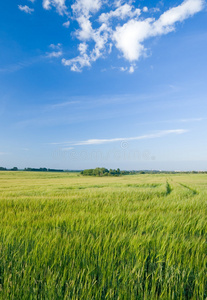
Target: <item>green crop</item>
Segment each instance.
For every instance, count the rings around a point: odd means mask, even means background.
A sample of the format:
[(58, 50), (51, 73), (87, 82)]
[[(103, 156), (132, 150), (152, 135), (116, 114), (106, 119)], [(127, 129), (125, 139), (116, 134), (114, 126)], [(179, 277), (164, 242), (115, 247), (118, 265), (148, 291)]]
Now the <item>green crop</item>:
[(79, 174), (67, 173), (0, 172), (0, 299), (26, 300), (31, 299), (115, 299), (119, 300), (141, 299), (207, 299), (206, 273), (207, 267), (206, 219), (207, 213), (207, 175), (203, 174), (151, 175), (147, 174), (117, 177), (83, 177)]

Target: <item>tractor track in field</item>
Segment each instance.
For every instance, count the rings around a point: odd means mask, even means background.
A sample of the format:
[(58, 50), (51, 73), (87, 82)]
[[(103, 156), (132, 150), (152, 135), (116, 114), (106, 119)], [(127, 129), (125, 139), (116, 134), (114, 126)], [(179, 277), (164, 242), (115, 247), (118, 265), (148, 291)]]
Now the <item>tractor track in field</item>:
[(195, 189), (194, 189), (191, 187), (181, 183), (178, 183), (179, 185), (187, 189), (191, 192), (192, 192), (193, 195), (197, 195), (200, 193)]
[(170, 180), (171, 184), (174, 183), (179, 185), (191, 192), (193, 196), (198, 195), (199, 193), (196, 189), (189, 186), (185, 184), (178, 182), (176, 182), (171, 179), (169, 180), (168, 178), (166, 181), (166, 196), (170, 194), (171, 193), (173, 189), (171, 185), (169, 183)]
[(173, 190), (171, 186), (168, 181), (167, 179), (166, 184), (166, 196), (168, 196), (172, 191)]

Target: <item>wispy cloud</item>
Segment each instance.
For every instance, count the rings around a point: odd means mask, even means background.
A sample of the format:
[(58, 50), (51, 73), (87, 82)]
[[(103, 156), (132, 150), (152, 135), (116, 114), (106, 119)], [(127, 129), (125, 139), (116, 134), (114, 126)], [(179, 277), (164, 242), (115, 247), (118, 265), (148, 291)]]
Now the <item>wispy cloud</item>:
[(65, 147), (67, 148), (63, 148), (60, 150), (65, 151), (69, 151), (75, 149), (72, 147)]
[(0, 69), (0, 73), (12, 73), (20, 70), (24, 68), (26, 68), (34, 64), (35, 63), (36, 63), (42, 59), (42, 57), (36, 57), (32, 58), (27, 61), (18, 62), (10, 65), (5, 66), (1, 68)]
[[(73, 124), (89, 122), (99, 120), (111, 120), (117, 118), (126, 118), (126, 116), (137, 116), (141, 114), (143, 105), (147, 103), (150, 111), (157, 111), (159, 106), (166, 102), (165, 99), (175, 92), (167, 88), (163, 87), (161, 91), (154, 91), (151, 93), (137, 95), (133, 94), (99, 95), (99, 97), (95, 96), (83, 96), (69, 97), (60, 93), (56, 95), (50, 94), (47, 96), (47, 100), (52, 104), (42, 105), (38, 105), (36, 109), (25, 114), (23, 116), (15, 125), (21, 128), (31, 126), (37, 127), (45, 126), (47, 127), (59, 124)], [(138, 121), (136, 117), (135, 125)], [(139, 124), (144, 124), (140, 120)]]
[(46, 57), (51, 58), (57, 58), (63, 55), (62, 49), (60, 48), (62, 48), (62, 44), (58, 43), (57, 45), (53, 44), (52, 43), (49, 47), (54, 50), (51, 52), (47, 52)]
[(201, 122), (205, 120), (207, 120), (207, 118), (200, 117), (198, 118), (187, 118), (179, 119), (165, 120), (161, 120), (149, 122), (145, 122), (141, 124), (151, 124), (166, 123), (186, 123), (197, 122)]
[(50, 53), (47, 53), (47, 57), (50, 58), (57, 58), (63, 55), (62, 51), (54, 51)]
[(178, 120), (180, 119), (174, 121), (186, 123), (187, 122), (199, 122), (207, 119), (205, 118), (189, 118), (185, 119), (182, 119)]
[(10, 154), (5, 152), (0, 152), (0, 155), (5, 155)]
[(56, 44), (50, 44), (49, 46), (50, 48), (55, 50), (59, 50), (62, 45), (61, 43), (57, 43), (59, 44), (54, 45)]
[(51, 143), (51, 145), (65, 145), (69, 144), (72, 146), (78, 146), (93, 145), (97, 145), (111, 143), (126, 141), (126, 142), (140, 140), (150, 139), (159, 138), (172, 134), (183, 134), (187, 132), (188, 132), (188, 130), (182, 129), (176, 129), (174, 130), (165, 130), (159, 131), (155, 133), (148, 134), (134, 137), (124, 137), (120, 138), (104, 139), (90, 139), (83, 141), (74, 142), (68, 141), (70, 142), (56, 143)]
[(12, 73), (31, 66), (41, 61), (48, 61), (48, 58), (57, 58), (63, 55), (63, 53), (61, 49), (62, 44), (58, 44), (56, 45), (52, 44), (49, 47), (54, 51), (50, 52), (47, 52), (47, 53), (43, 55), (39, 55), (35, 57), (32, 57), (27, 60), (20, 61), (16, 63), (4, 66), (5, 67), (0, 67), (0, 73)]
[(51, 109), (63, 108), (68, 106), (75, 105), (81, 103), (81, 101), (65, 101), (67, 102), (63, 102), (55, 104), (50, 105), (46, 108)]
[[(34, 10), (34, 9), (27, 6), (28, 5), (21, 6), (23, 5), (18, 5), (19, 10), (23, 11), (24, 12), (30, 14), (35, 11)], [(31, 2), (33, 2), (32, 0)]]

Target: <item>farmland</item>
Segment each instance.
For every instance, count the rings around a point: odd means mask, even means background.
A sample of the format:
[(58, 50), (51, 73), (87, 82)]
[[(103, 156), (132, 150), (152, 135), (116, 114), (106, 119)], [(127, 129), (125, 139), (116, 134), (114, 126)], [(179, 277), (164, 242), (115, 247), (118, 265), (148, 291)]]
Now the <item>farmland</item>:
[(116, 177), (84, 177), (77, 173), (2, 172), (0, 173), (0, 299), (164, 299), (207, 299), (206, 267), (207, 261), (206, 227), (207, 205), (207, 174), (159, 174), (153, 175), (147, 174)]

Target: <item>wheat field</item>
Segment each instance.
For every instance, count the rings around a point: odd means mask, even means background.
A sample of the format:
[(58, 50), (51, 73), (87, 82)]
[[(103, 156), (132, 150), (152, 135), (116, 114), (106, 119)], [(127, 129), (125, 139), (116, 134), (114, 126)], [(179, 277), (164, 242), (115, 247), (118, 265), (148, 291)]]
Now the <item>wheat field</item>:
[(83, 177), (78, 173), (10, 172), (0, 172), (0, 299), (85, 299), (207, 299), (206, 271), (207, 267), (206, 221), (207, 211), (207, 174), (147, 174), (116, 177)]

